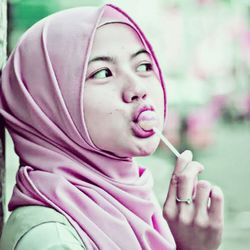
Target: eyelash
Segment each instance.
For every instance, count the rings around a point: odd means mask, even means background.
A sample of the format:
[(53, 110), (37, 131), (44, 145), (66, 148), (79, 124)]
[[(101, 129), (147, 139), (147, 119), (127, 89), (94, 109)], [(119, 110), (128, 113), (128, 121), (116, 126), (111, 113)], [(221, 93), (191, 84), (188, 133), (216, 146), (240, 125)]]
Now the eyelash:
[[(109, 75), (104, 77), (105, 78), (99, 78), (102, 79), (103, 79), (113, 76), (113, 75), (110, 69), (108, 68), (102, 68), (98, 70), (91, 74), (88, 78), (91, 79), (99, 79), (97, 78), (96, 77), (96, 75), (103, 71), (106, 71), (107, 74), (107, 71)], [(146, 62), (148, 63), (142, 63), (138, 65), (136, 69), (137, 69), (142, 66), (145, 65), (146, 67), (146, 71), (136, 71), (140, 73), (148, 72), (153, 70), (153, 66), (152, 63)]]
[[(95, 79), (95, 76), (99, 73), (105, 70), (107, 72), (111, 75), (107, 77), (111, 77), (113, 75), (110, 69), (108, 68), (102, 68), (98, 70), (91, 74), (88, 78), (91, 79)], [(106, 76), (105, 78), (107, 78)]]
[(146, 66), (146, 72), (154, 70), (153, 69), (153, 67), (152, 63), (146, 62), (148, 63), (141, 63), (137, 68), (144, 65)]

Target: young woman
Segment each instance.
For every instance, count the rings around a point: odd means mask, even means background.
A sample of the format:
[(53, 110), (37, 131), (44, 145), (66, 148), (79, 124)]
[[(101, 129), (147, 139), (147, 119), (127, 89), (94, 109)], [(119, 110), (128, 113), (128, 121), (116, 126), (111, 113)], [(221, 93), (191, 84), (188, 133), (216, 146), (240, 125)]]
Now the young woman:
[(155, 200), (152, 188), (152, 178), (149, 171), (133, 162), (133, 157), (149, 155), (158, 147), (159, 139), (152, 127), (163, 129), (166, 113), (166, 92), (161, 71), (150, 44), (140, 29), (130, 17), (120, 9), (112, 5), (106, 5), (100, 8), (86, 7), (74, 8), (54, 14), (38, 22), (25, 33), (10, 57), (3, 71), (2, 77), (0, 111), (5, 120), (7, 128), (14, 142), (15, 150), (20, 159), (20, 166), (16, 178), (16, 184), (8, 208), (13, 211), (5, 226), (0, 243), (0, 250), (55, 249), (103, 249), (107, 250), (124, 249), (162, 250), (179, 249), (212, 250), (217, 249), (220, 243), (223, 224), (223, 195), (218, 187), (213, 187), (209, 182), (197, 180), (197, 175), (204, 169), (200, 163), (192, 161), (191, 151), (185, 151), (177, 160), (163, 211)]

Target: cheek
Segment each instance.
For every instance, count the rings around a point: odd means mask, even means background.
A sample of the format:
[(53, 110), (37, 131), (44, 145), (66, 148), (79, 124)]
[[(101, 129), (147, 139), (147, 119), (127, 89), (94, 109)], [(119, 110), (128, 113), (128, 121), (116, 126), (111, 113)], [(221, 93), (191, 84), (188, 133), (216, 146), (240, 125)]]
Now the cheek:
[(88, 117), (97, 117), (106, 115), (112, 113), (113, 108), (114, 110), (114, 105), (117, 94), (115, 89), (110, 89), (104, 88), (101, 86), (97, 86), (87, 85), (86, 87), (85, 85), (84, 96), (83, 106), (84, 105), (85, 118), (88, 119)]
[(155, 81), (152, 81), (149, 87), (150, 89), (151, 96), (150, 96), (156, 106), (157, 110), (162, 118), (163, 120), (164, 118), (164, 95), (163, 90), (161, 84), (158, 80), (153, 80)]
[[(124, 121), (123, 117), (126, 116), (125, 111), (120, 106), (119, 96), (115, 89), (108, 89), (108, 91), (104, 88), (98, 87), (98, 88), (90, 86), (85, 87), (83, 106), (84, 104), (84, 113), (85, 121), (89, 135), (95, 145), (99, 147), (101, 146), (103, 142), (108, 141), (115, 136), (113, 134), (119, 129), (124, 129)], [(109, 132), (112, 131), (112, 133)]]

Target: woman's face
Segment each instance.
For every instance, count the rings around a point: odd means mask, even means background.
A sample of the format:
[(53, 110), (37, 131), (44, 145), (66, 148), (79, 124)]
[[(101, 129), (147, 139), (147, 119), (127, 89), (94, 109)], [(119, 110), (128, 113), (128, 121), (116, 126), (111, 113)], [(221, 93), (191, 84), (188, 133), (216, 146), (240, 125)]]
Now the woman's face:
[[(84, 91), (84, 108), (85, 120), (89, 135), (93, 143), (100, 149), (111, 152), (120, 157), (144, 156), (153, 153), (157, 147), (159, 142), (158, 136), (154, 134), (151, 128), (156, 125), (161, 131), (163, 127), (164, 107), (164, 98), (162, 88), (159, 80), (155, 71), (155, 66), (151, 57), (150, 52), (146, 50), (136, 32), (129, 25), (118, 23), (103, 25), (97, 29), (88, 65)], [(139, 126), (143, 124), (144, 129)]]

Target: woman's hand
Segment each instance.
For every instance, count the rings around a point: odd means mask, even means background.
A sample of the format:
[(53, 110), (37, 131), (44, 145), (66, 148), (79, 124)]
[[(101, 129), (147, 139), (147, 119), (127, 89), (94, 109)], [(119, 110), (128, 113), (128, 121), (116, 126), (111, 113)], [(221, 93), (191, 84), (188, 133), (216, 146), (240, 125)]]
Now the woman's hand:
[[(212, 185), (206, 181), (198, 181), (197, 175), (205, 168), (201, 164), (192, 160), (192, 155), (191, 151), (184, 151), (177, 160), (176, 166), (170, 183), (169, 190), (163, 209), (163, 215), (169, 225), (176, 242), (177, 250), (217, 250), (221, 242), (224, 221), (223, 216), (223, 207), (224, 201), (223, 194), (220, 188)], [(187, 199), (192, 198), (191, 204)], [(182, 200), (177, 202), (176, 198)]]

